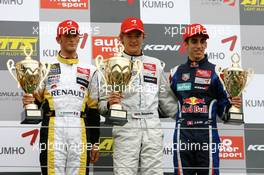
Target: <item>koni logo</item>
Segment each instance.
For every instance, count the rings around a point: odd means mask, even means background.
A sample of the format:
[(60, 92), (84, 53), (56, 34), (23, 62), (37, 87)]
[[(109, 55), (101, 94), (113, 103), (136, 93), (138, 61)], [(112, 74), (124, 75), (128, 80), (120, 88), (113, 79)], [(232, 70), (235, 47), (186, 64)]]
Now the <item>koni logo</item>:
[(174, 45), (168, 44), (147, 44), (144, 46), (144, 50), (149, 51), (178, 51), (180, 49), (181, 45), (175, 44)]
[(41, 8), (45, 8), (58, 9), (88, 9), (88, 0), (41, 0)]
[(93, 58), (95, 58), (99, 55), (102, 55), (105, 59), (114, 56), (114, 55), (118, 50), (117, 46), (120, 44), (118, 37), (110, 36), (99, 36), (97, 37), (92, 37), (93, 49)]

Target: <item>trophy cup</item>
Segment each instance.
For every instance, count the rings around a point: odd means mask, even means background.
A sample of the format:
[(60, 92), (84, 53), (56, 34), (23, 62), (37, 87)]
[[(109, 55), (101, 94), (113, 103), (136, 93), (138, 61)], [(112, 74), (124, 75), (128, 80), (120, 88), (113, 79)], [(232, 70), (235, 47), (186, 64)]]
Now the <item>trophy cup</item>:
[[(46, 63), (46, 64), (37, 61), (32, 59), (31, 56), (33, 51), (31, 47), (30, 50), (29, 54), (27, 51), (27, 47), (24, 47), (24, 53), (27, 57), (23, 60), (22, 60), (15, 64), (13, 60), (9, 59), (7, 62), (7, 67), (9, 71), (12, 76), (18, 83), (18, 87), (20, 86), (24, 91), (25, 93), (32, 94), (33, 97), (33, 92), (39, 87), (47, 76), (49, 72), (50, 68), (50, 65)], [(37, 124), (41, 122), (42, 120), (42, 111), (37, 108), (39, 107), (35, 104), (33, 103), (25, 106), (25, 112), (22, 116), (21, 124)]]
[[(232, 65), (230, 68), (226, 68), (222, 70), (221, 69), (219, 70), (220, 76), (223, 82), (228, 93), (231, 97), (240, 96), (242, 92), (245, 88), (253, 74), (253, 70), (249, 69), (245, 70), (240, 67), (240, 59), (239, 55), (236, 53), (231, 56)], [(229, 120), (230, 122), (239, 123), (244, 123), (244, 117), (242, 111), (241, 113), (241, 109), (234, 106), (230, 106), (232, 107), (229, 110)]]
[[(103, 56), (99, 55), (97, 56), (95, 60), (97, 69), (104, 81), (104, 85), (103, 88), (106, 88), (107, 93), (110, 87), (110, 92), (114, 92), (123, 93), (121, 92), (127, 89), (125, 88), (130, 88), (132, 83), (137, 77), (140, 73), (142, 68), (142, 63), (139, 59), (133, 62), (127, 58), (121, 56), (124, 49), (124, 45), (120, 44), (116, 46), (116, 51), (119, 52), (115, 54), (115, 56), (104, 60)], [(123, 110), (121, 104), (114, 104), (110, 106), (109, 115), (106, 119), (106, 123), (108, 124), (117, 125), (123, 126), (126, 122), (127, 124), (127, 111)], [(136, 74), (132, 71), (136, 69)]]

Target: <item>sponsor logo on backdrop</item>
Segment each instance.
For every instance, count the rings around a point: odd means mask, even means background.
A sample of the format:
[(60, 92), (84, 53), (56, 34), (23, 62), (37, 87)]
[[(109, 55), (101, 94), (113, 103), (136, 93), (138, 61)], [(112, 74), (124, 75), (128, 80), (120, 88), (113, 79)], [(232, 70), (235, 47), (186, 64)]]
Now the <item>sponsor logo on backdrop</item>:
[(175, 45), (167, 44), (147, 44), (145, 45), (143, 50), (150, 51), (178, 51), (180, 49), (181, 45), (173, 44)]
[(264, 0), (242, 0), (241, 3), (241, 4), (244, 8), (244, 11), (264, 11)]
[(0, 5), (23, 5), (23, 0), (0, 0)]
[(96, 56), (101, 55), (105, 58), (109, 58), (115, 55), (113, 54), (115, 53), (119, 50), (116, 47), (120, 42), (118, 38), (119, 37), (107, 36), (95, 36), (97, 37), (92, 37), (93, 49), (93, 58), (96, 58)]
[(245, 105), (246, 107), (259, 108), (263, 108), (264, 106), (264, 100), (256, 99), (248, 99), (246, 100), (245, 101)]
[(39, 130), (37, 129), (33, 129), (35, 130), (31, 130), (23, 133), (21, 135), (22, 138), (30, 137), (31, 136), (30, 144), (31, 146), (34, 145), (35, 141), (36, 142), (37, 137), (39, 133)]
[(171, 145), (164, 145), (163, 150), (163, 154), (168, 156), (172, 156), (173, 154), (173, 146)]
[(56, 57), (59, 51), (58, 50), (50, 49), (44, 49), (42, 52), (42, 57)]
[(259, 145), (255, 144), (257, 145), (249, 145), (247, 149), (249, 151), (264, 151), (264, 145)]
[(130, 5), (131, 5), (136, 1), (134, 0), (113, 0), (115, 1), (122, 2), (126, 2)]
[[(23, 94), (23, 92), (7, 91), (0, 91), (0, 101), (8, 101), (6, 100), (11, 101), (21, 101)], [(11, 74), (10, 77), (11, 79)]]
[(30, 47), (33, 49), (33, 53), (32, 56), (37, 56), (37, 51), (38, 43), (37, 45), (38, 39), (38, 37), (17, 36), (0, 36), (0, 56), (8, 56), (12, 57), (19, 56), (24, 56), (24, 47)]
[(0, 155), (21, 155), (25, 154), (26, 150), (24, 147), (19, 147), (15, 146), (9, 147), (2, 147), (1, 145), (0, 150)]
[(127, 0), (128, 5), (129, 4), (133, 4), (135, 0)]
[(237, 36), (235, 35), (227, 38), (222, 39), (221, 42), (223, 44), (230, 42), (231, 42), (229, 50), (232, 51), (234, 50), (236, 44), (237, 38)]
[(174, 1), (170, 0), (143, 0), (142, 3), (142, 8), (153, 8), (157, 9), (160, 8), (173, 8), (175, 6)]
[[(55, 49), (43, 49), (42, 52), (42, 57), (56, 57), (59, 51)], [(88, 35), (88, 33), (83, 33), (85, 34), (80, 35), (80, 43), (79, 45), (80, 49), (84, 49), (87, 43)]]
[(241, 136), (221, 136), (221, 141), (220, 154), (219, 152), (220, 159), (233, 160), (243, 160), (244, 158), (244, 146), (243, 137)]
[(201, 4), (204, 5), (208, 5), (215, 6), (219, 5), (217, 6), (222, 5), (227, 5), (233, 7), (235, 6), (236, 2), (236, 0), (201, 0)]
[(225, 59), (226, 56), (224, 52), (208, 52), (207, 55), (208, 55), (208, 59), (211, 60), (221, 60)]
[(113, 151), (113, 137), (100, 137), (99, 140), (99, 148), (100, 156), (106, 157), (112, 155)]
[(253, 55), (264, 55), (264, 46), (258, 45), (244, 45), (246, 46), (242, 46), (242, 51), (244, 52), (248, 52)]
[(45, 8), (58, 9), (88, 9), (88, 0), (41, 0), (41, 8)]

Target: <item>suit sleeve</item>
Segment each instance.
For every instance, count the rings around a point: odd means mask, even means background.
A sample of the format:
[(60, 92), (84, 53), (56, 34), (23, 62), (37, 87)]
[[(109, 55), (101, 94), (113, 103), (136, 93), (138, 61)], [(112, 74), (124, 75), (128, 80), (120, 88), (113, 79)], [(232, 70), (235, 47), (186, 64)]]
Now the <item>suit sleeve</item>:
[(178, 109), (177, 101), (178, 101), (177, 97), (174, 94), (171, 88), (170, 87), (169, 83), (164, 72), (162, 68), (160, 68), (160, 76), (159, 93), (159, 112), (160, 112), (162, 116), (174, 118)]
[(99, 94), (97, 86), (98, 82), (98, 79), (94, 72), (92, 77), (91, 82), (89, 85), (88, 90), (88, 98), (86, 111), (86, 117), (88, 129), (88, 142), (94, 144), (99, 142), (100, 130), (100, 115), (98, 109), (98, 94)]
[(217, 113), (220, 118), (224, 121), (228, 121), (229, 119), (228, 110), (230, 109), (231, 105), (231, 104), (229, 100), (229, 95), (226, 90), (223, 82), (219, 75), (215, 74), (216, 83), (217, 89), (216, 95), (217, 103)]

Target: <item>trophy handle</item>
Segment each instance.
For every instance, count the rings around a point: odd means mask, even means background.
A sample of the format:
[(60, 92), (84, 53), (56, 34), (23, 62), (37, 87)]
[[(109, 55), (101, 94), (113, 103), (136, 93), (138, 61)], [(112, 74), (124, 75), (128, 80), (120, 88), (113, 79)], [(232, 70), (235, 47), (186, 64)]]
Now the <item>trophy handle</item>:
[(98, 55), (95, 59), (95, 63), (98, 71), (103, 78), (105, 83), (105, 86), (107, 86), (107, 82), (105, 77), (102, 71), (101, 70), (101, 66), (103, 65), (104, 67), (104, 59), (102, 55)]
[(161, 66), (163, 71), (166, 65), (166, 63), (162, 61), (161, 62)]
[(10, 58), (7, 62), (7, 67), (9, 72), (18, 84), (18, 87), (20, 87), (19, 81), (18, 81), (16, 76), (14, 75), (13, 71), (15, 71), (16, 70), (14, 61), (11, 59)]
[(143, 65), (141, 60), (135, 60), (135, 63), (134, 61), (133, 65), (137, 65), (137, 71), (136, 75), (133, 76), (130, 81), (128, 85), (130, 86), (140, 73), (141, 73), (142, 69), (142, 65)]
[(44, 80), (45, 80), (49, 73), (51, 65), (49, 63), (45, 63), (41, 62), (39, 63), (42, 65), (41, 72), (42, 77), (41, 75), (42, 78), (39, 83), (39, 87), (41, 88), (41, 86)]
[(116, 44), (115, 48), (116, 52), (114, 55), (118, 57), (121, 57), (123, 52), (124, 52), (125, 49), (123, 44), (121, 42), (117, 44)]
[(246, 73), (247, 71), (247, 81), (245, 87), (243, 88), (242, 92), (243, 90), (245, 91), (244, 89), (248, 86), (249, 82), (253, 79), (254, 74), (254, 70), (252, 69), (247, 69)]
[(215, 70), (216, 74), (217, 74), (220, 81), (223, 85), (225, 89), (224, 82), (223, 78), (222, 80), (223, 76), (222, 78), (223, 74), (223, 73), (225, 69), (224, 69), (221, 67), (217, 65), (216, 64)]

